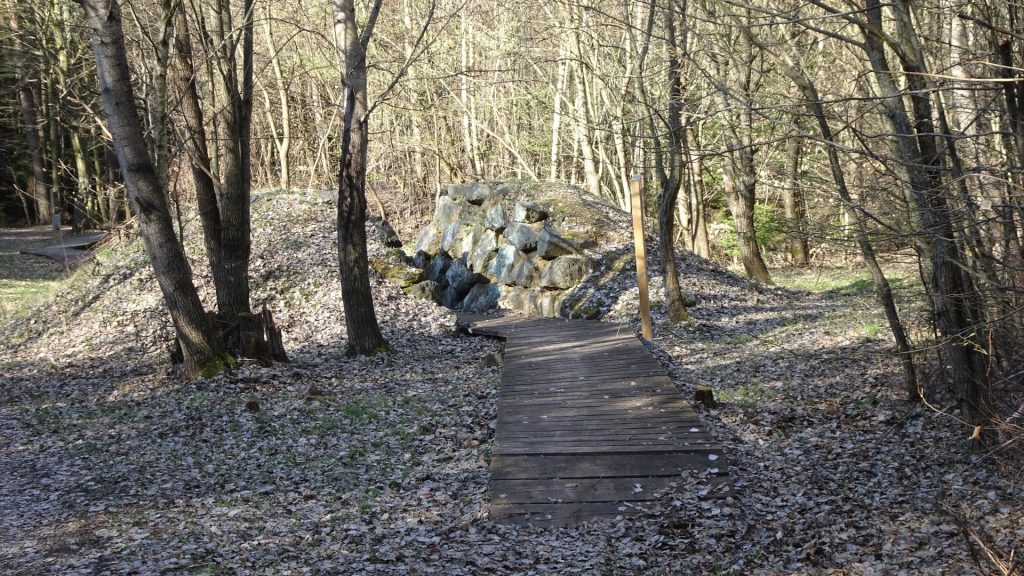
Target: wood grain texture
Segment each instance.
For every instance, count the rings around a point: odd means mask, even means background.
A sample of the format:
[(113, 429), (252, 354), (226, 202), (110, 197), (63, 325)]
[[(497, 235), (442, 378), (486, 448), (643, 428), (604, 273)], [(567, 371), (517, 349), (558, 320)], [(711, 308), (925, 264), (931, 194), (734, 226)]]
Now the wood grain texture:
[(688, 402), (683, 399), (664, 370), (630, 330), (619, 325), (595, 321), (470, 315), (459, 314), (459, 324), (470, 334), (506, 338), (506, 343), (491, 464), (491, 518), (504, 523), (527, 523), (543, 526), (562, 526), (596, 518), (642, 513), (654, 501), (669, 492), (688, 490), (681, 475), (688, 471), (708, 471), (719, 495), (728, 492), (727, 468), (719, 444), (710, 434)]

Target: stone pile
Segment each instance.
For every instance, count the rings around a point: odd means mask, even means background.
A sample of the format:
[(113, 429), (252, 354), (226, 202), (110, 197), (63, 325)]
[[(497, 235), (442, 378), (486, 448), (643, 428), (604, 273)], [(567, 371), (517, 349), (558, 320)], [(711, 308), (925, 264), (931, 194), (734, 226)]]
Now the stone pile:
[(479, 182), (449, 186), (448, 194), (439, 199), (432, 221), (422, 230), (415, 243), (372, 262), (376, 272), (402, 286), (408, 293), (432, 300), (451, 309), (484, 312), (498, 307), (538, 316), (593, 317), (600, 315), (600, 305), (587, 296), (595, 291), (587, 283), (599, 281), (602, 269), (621, 269), (622, 247), (628, 243), (628, 215), (573, 187), (554, 184)]

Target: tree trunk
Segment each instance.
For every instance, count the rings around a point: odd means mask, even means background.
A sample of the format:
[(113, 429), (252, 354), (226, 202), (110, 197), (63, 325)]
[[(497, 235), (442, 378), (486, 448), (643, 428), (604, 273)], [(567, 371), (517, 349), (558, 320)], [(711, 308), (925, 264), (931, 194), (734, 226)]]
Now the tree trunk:
[(558, 178), (560, 164), (559, 159), (560, 136), (562, 119), (562, 101), (567, 79), (569, 65), (567, 43), (560, 43), (558, 66), (552, 109), (551, 132), (551, 141), (549, 162), (548, 179), (555, 182)]
[(39, 129), (37, 99), (30, 82), (26, 80), (19, 79), (19, 100), (25, 132), (26, 142), (29, 150), (31, 162), (30, 185), (29, 183), (30, 194), (34, 202), (34, 216), (37, 224), (46, 224), (50, 222), (52, 215), (52, 208), (49, 195), (48, 182)]
[(115, 151), (126, 183), (131, 204), (137, 215), (144, 243), (181, 345), (187, 374), (207, 376), (224, 370), (228, 367), (209, 319), (204, 311), (193, 282), (188, 262), (175, 236), (164, 190), (160, 188), (155, 168), (148, 152), (133, 96), (119, 8), (116, 0), (82, 0), (86, 24), (90, 27), (104, 108)]
[(348, 340), (348, 354), (353, 355), (369, 355), (391, 351), (390, 347), (381, 334), (376, 318), (369, 279), (366, 240), (366, 207), (365, 184), (368, 135), (368, 118), (366, 45), (371, 35), (382, 0), (376, 0), (361, 40), (357, 27), (353, 0), (333, 0), (334, 31), (342, 72), (345, 108), (342, 132), (342, 148), (339, 166), (339, 182), (337, 224), (340, 276)]
[(290, 172), (289, 154), (291, 143), (291, 124), (289, 100), (284, 76), (280, 61), (279, 50), (275, 43), (272, 26), (273, 17), (269, 12), (263, 20), (263, 29), (272, 67), (277, 85), (278, 99), (281, 112), (281, 131), (280, 136), (276, 133), (268, 100), (268, 114), (271, 120), (270, 124), (273, 132), (275, 148), (277, 152), (279, 171), (279, 182), (281, 189), (290, 190)]
[(14, 60), (18, 97), (30, 160), (30, 168), (28, 190), (33, 203), (32, 221), (40, 225), (48, 223), (52, 217), (45, 164), (43, 153), (39, 121), (39, 90), (36, 82), (29, 79), (25, 70), (25, 63), (29, 52), (21, 42), (22, 35), (17, 11), (11, 5), (5, 5), (10, 14), (9, 25), (13, 47)]
[[(239, 314), (251, 315), (249, 291), (251, 165), (251, 117), (253, 92), (252, 67), (253, 0), (245, 0), (243, 7), (243, 20), (240, 30), (235, 30), (230, 0), (219, 0), (215, 4), (214, 38), (218, 47), (216, 79), (222, 107), (219, 115), (220, 137), (220, 186), (218, 201), (221, 227), (220, 234), (222, 272), (213, 276), (222, 282), (217, 287), (218, 315), (228, 348), (245, 356), (252, 356), (258, 351), (244, 349), (239, 334), (240, 323)], [(241, 33), (242, 59), (241, 79), (238, 75), (236, 47), (237, 41), (231, 36)]]
[(910, 22), (909, 7), (900, 1), (896, 3), (895, 13), (903, 65), (914, 111), (913, 123), (905, 105), (902, 93), (893, 81), (882, 43), (882, 8), (879, 0), (866, 0), (868, 24), (864, 28), (865, 41), (862, 46), (871, 64), (881, 94), (885, 115), (896, 140), (894, 146), (906, 175), (904, 182), (919, 215), (920, 231), (927, 233), (925, 240), (933, 316), (943, 343), (942, 349), (950, 371), (950, 377), (959, 397), (959, 406), (965, 421), (976, 428), (971, 441), (976, 444), (986, 439), (980, 432), (989, 422), (991, 413), (988, 401), (988, 375), (985, 365), (985, 349), (975, 334), (978, 323), (973, 303), (978, 295), (961, 267), (962, 260), (955, 240), (945, 187), (939, 171), (939, 159), (927, 87), (924, 83), (925, 70)]
[(687, 133), (683, 143), (688, 164), (692, 193), (689, 199), (690, 205), (689, 209), (691, 222), (690, 232), (693, 252), (701, 257), (708, 258), (710, 254), (710, 241), (708, 233), (705, 200), (705, 188), (703, 178), (704, 167), (699, 132), (691, 125), (686, 128)]
[(183, 120), (184, 146), (190, 165), (208, 261), (216, 291), (226, 289), (221, 242), (222, 227), (207, 141), (206, 126), (200, 98), (187, 19), (183, 8), (179, 8), (175, 18), (175, 52), (177, 56), (177, 87)]
[[(680, 284), (675, 255), (674, 232), (678, 194), (682, 184), (683, 166), (682, 140), (686, 137), (682, 122), (682, 104), (683, 93), (680, 75), (680, 45), (677, 41), (678, 31), (676, 8), (671, 5), (664, 10), (663, 23), (669, 55), (667, 66), (667, 78), (669, 90), (669, 99), (666, 112), (667, 136), (668, 144), (666, 154), (661, 153), (661, 139), (653, 134), (656, 150), (656, 158), (661, 186), (658, 209), (659, 238), (664, 270), (664, 287), (669, 316), (675, 322), (690, 320)], [(678, 16), (685, 19), (685, 12)], [(652, 8), (651, 21), (655, 17)], [(681, 42), (685, 47), (685, 35)], [(643, 96), (646, 101), (646, 89)]]
[[(723, 110), (738, 108), (737, 117), (731, 118), (725, 137), (727, 149), (723, 172), (723, 182), (724, 194), (733, 217), (737, 238), (737, 245), (747, 277), (765, 284), (773, 284), (756, 238), (754, 218), (756, 182), (755, 150), (753, 140), (752, 68), (756, 59), (752, 43), (746, 35), (742, 35), (736, 40), (739, 56), (728, 64), (720, 59), (716, 61), (719, 74), (724, 78), (730, 74), (737, 75), (734, 98), (738, 102), (730, 103), (722, 91), (715, 92)], [(743, 31), (749, 30), (748, 25), (740, 23), (736, 26)]]
[(799, 171), (801, 155), (802, 141), (800, 137), (794, 135), (787, 141), (787, 163), (786, 180), (784, 190), (784, 210), (789, 238), (790, 255), (794, 265), (805, 267), (808, 263), (808, 245), (805, 227), (805, 214), (803, 197), (799, 185)]

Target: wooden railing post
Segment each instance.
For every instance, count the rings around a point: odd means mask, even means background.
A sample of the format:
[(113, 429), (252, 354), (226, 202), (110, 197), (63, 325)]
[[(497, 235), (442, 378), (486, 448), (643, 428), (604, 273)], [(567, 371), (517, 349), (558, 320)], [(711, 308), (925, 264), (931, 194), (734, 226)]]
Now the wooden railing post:
[(649, 340), (653, 337), (653, 333), (650, 314), (648, 279), (646, 265), (641, 185), (641, 175), (634, 175), (630, 181), (632, 219), (633, 225), (637, 276), (638, 284), (643, 338)]

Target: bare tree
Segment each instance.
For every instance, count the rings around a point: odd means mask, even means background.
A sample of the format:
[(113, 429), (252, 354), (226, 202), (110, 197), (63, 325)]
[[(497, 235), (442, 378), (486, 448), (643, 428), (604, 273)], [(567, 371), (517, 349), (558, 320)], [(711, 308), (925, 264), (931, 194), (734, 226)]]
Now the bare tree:
[(382, 0), (375, 0), (361, 34), (356, 21), (354, 0), (332, 0), (334, 19), (334, 33), (342, 74), (344, 117), (342, 127), (341, 156), (339, 162), (337, 227), (340, 273), (348, 341), (348, 354), (369, 355), (391, 351), (390, 347), (381, 333), (376, 316), (369, 282), (366, 227), (366, 182), (369, 108), (367, 90), (367, 72), (366, 51), (381, 9)]
[(143, 240), (182, 348), (187, 375), (208, 375), (226, 370), (228, 362), (221, 350), (210, 319), (204, 310), (192, 280), (190, 267), (175, 235), (164, 191), (160, 186), (155, 167), (147, 149), (141, 123), (136, 110), (121, 24), (121, 13), (116, 0), (80, 0), (86, 23), (90, 30), (108, 128), (113, 139), (114, 149), (124, 177), (132, 207), (137, 215)]

